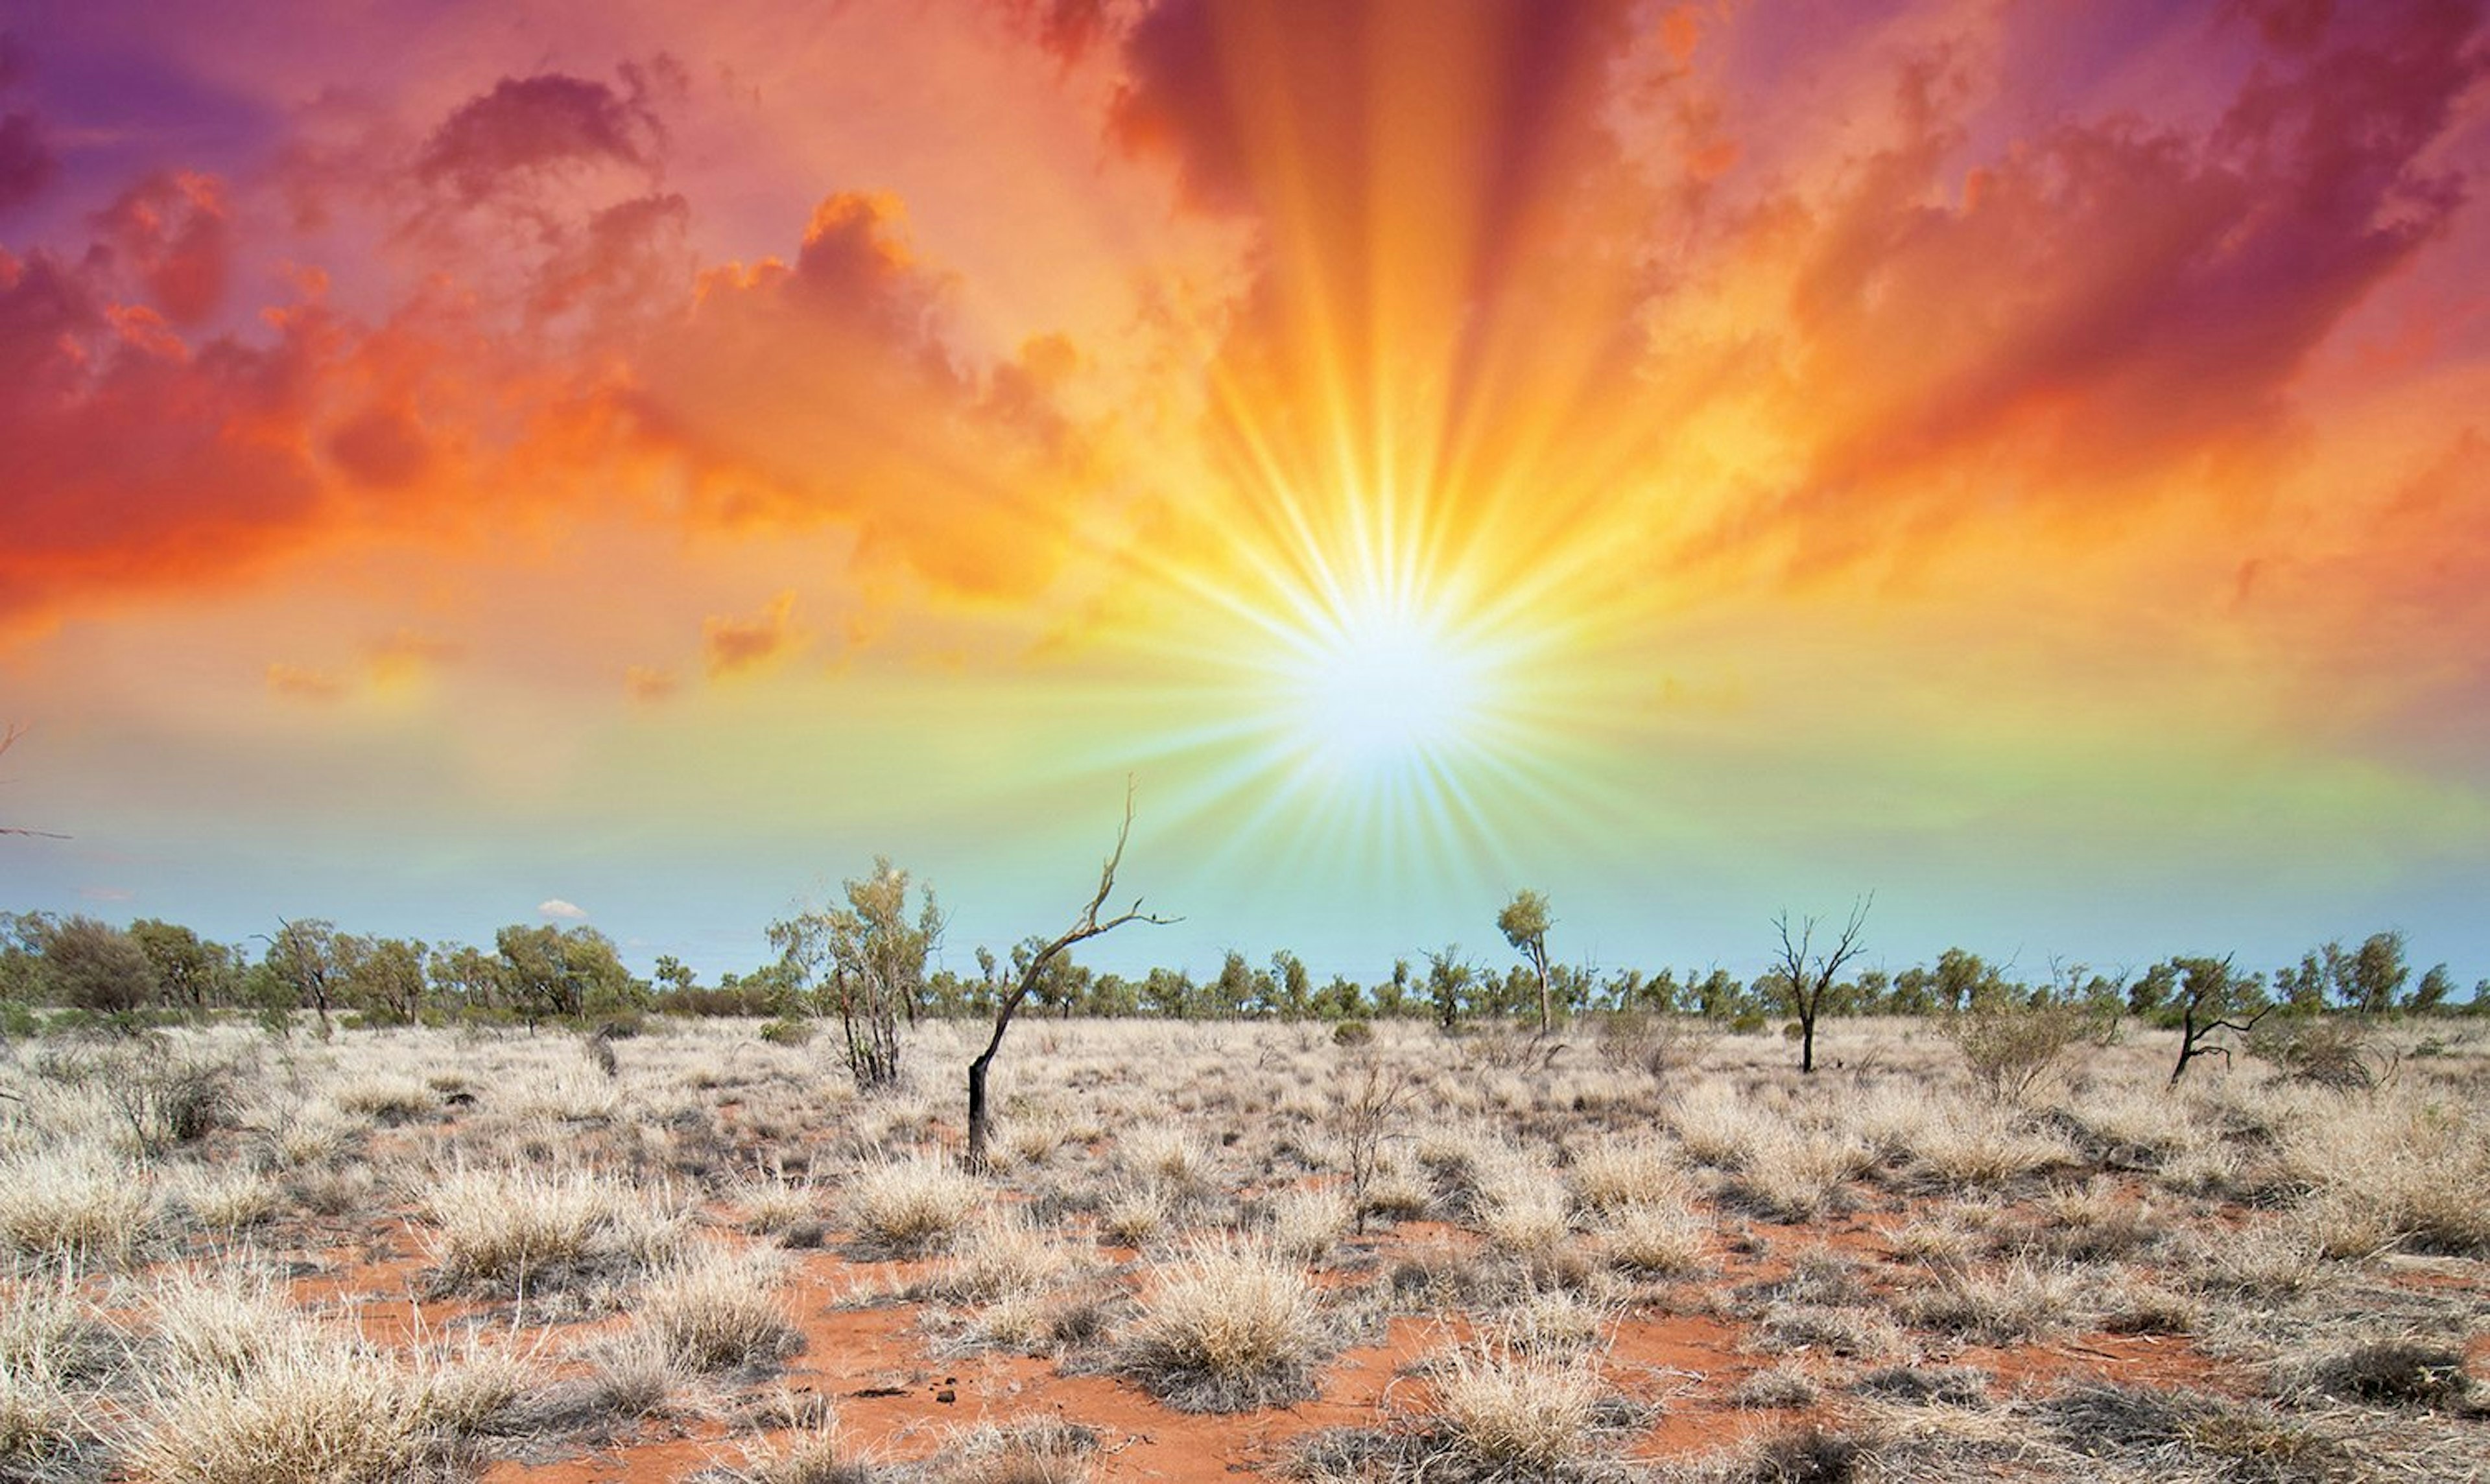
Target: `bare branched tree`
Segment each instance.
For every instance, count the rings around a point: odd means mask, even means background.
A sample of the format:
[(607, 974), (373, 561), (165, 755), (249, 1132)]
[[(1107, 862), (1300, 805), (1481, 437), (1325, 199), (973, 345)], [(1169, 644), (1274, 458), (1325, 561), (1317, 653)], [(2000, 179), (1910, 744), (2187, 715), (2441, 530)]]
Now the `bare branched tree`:
[[(2181, 975), (2182, 1043), (2169, 1082), (2173, 1087), (2181, 1081), (2192, 1062), (2201, 1056), (2219, 1055), (2227, 1068), (2231, 1062), (2230, 1047), (2208, 1041), (2215, 1032), (2227, 1030), (2244, 1039), (2274, 1007), (2271, 1002), (2250, 1007), (2249, 1001), (2260, 994), (2253, 976), (2244, 978), (2234, 973), (2231, 955), (2218, 959), (2200, 957), (2172, 960)], [(2245, 1013), (2244, 1021), (2229, 1019), (2233, 1013)]]
[(1123, 913), (1102, 919), (1100, 915), (1113, 892), (1134, 815), (1134, 789), (1128, 778), (1124, 813), (1114, 850), (1104, 863), (1097, 888), (1070, 928), (1034, 949), (1022, 967), (1018, 982), (997, 1008), (992, 1035), (985, 1048), (968, 1067), (967, 1163), (972, 1170), (986, 1167), (990, 1125), (987, 1089), (988, 1072), (1018, 1009), (1040, 982), (1050, 962), (1071, 947), (1135, 921), (1159, 925), (1181, 921), (1142, 912), (1140, 898)]
[(1818, 920), (1811, 916), (1803, 920), (1794, 938), (1786, 910), (1774, 919), (1780, 942), (1776, 973), (1782, 981), (1782, 993), (1789, 1008), (1801, 1023), (1802, 1072), (1813, 1072), (1813, 1043), (1817, 1019), (1843, 965), (1864, 950), (1860, 938), (1874, 895), (1859, 899), (1832, 949), (1818, 955), (1810, 950)]
[[(67, 840), (68, 836), (54, 832), (23, 827), (0, 825), (0, 835)], [(0, 735), (0, 754), (5, 754), (27, 730), (22, 725), (12, 722)]]

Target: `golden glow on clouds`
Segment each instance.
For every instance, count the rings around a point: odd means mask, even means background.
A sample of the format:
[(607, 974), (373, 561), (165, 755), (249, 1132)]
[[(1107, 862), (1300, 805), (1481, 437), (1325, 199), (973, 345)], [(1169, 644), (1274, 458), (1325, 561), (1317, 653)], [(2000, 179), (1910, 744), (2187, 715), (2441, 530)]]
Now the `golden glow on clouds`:
[[(1810, 10), (1578, 0), (1163, 0), (975, 10), (877, 0), (786, 15), (472, 11), (377, 0), (350, 26), (305, 27), (276, 3), (204, 37), (54, 7), (0, 70), (19, 171), (0, 200), (0, 686), (45, 737), (119, 728), (123, 758), (176, 757), (207, 717), (358, 776), (373, 736), (439, 737), (422, 826), (492, 834), (500, 797), (579, 789), (578, 814), (801, 822), (797, 850), (913, 851), (910, 823), (975, 847), (1050, 831), (1092, 775), (1142, 774), (1144, 813), (1217, 891), (1259, 878), (1451, 905), (1587, 858), (1692, 846), (1775, 886), (1833, 861), (1829, 898), (1930, 848), (1923, 820), (2032, 861), (2186, 859), (2268, 827), (2271, 800), (2377, 773), (2410, 834), (2421, 801), (2480, 791), (2490, 593), (2490, 330), (2469, 270), (2488, 249), (2478, 5), (2000, 8), (1911, 0)], [(2115, 803), (2257, 757), (2258, 793), (2151, 839)], [(263, 107), (188, 121), (179, 75)], [(283, 827), (281, 802), (237, 827), (192, 802), (205, 838)]]

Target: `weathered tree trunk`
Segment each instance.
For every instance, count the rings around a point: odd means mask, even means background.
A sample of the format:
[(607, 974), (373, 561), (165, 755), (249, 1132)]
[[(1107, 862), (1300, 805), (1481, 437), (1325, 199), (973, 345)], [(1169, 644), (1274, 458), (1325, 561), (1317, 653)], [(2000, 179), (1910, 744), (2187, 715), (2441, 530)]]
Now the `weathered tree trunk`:
[(1174, 921), (1142, 913), (1138, 899), (1130, 910), (1102, 923), (1097, 915), (1115, 887), (1115, 880), (1133, 819), (1133, 793), (1128, 780), (1126, 807), (1115, 847), (1104, 866), (1097, 889), (1072, 928), (1036, 950), (1025, 966), (1019, 982), (997, 1010), (993, 1032), (985, 1048), (968, 1067), (968, 1108), (966, 1163), (973, 1172), (986, 1169), (990, 1127), (987, 1076), (1017, 1011), (1033, 990), (1050, 960), (1075, 944), (1103, 934), (1131, 921), (1165, 923)]

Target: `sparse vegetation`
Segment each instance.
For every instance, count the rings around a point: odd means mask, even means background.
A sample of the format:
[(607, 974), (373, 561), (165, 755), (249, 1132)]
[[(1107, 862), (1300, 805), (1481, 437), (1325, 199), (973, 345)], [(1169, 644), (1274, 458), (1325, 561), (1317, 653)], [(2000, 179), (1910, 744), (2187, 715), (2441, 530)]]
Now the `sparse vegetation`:
[[(1329, 1477), (1421, 1480), (1977, 1476), (2010, 1434), (2034, 1480), (2107, 1477), (2362, 1477), (2362, 1458), (2438, 1456), (2480, 1417), (2469, 1268), (2488, 1247), (2490, 1054), (2458, 1036), (2418, 1058), (2390, 1021), (2368, 1026), (2383, 1086), (2329, 1088), (2264, 1058), (2204, 1059), (2169, 1088), (2176, 1026), (2068, 1045), (2059, 1075), (2000, 1091), (1928, 1022), (1858, 1021), (1843, 1030), (1844, 1075), (1802, 1075), (1778, 1042), (1726, 1034), (1667, 1080), (1602, 1054), (1604, 1027), (1580, 1016), (1538, 1045), (1476, 1025), (1447, 1051), (1433, 1027), (1385, 1019), (1346, 1044), (1315, 1026), (1038, 1022), (980, 1177), (964, 1172), (937, 1098), (897, 1088), (860, 1099), (839, 1058), (761, 1042), (757, 1024), (651, 1023), (605, 1076), (564, 1036), (348, 1027), (276, 1056), (217, 1026), (25, 1045), (0, 1062), (1, 1275), (0, 1471), (40, 1481), (215, 1477), (247, 1447), (275, 1478), (470, 1478), (486, 1460), (632, 1447), (676, 1426), (722, 1427), (715, 1477), (1068, 1480), (1116, 1476), (1130, 1437), (1093, 1433), (1070, 1379), (1113, 1376), (1166, 1441)], [(99, 1069), (159, 1039), (165, 1063), (235, 1067), (213, 1127), (145, 1153)], [(1060, 1433), (962, 1434), (958, 1457), (928, 1464), (944, 1425), (998, 1406), (1059, 1413)], [(1246, 1443), (1190, 1441), (1188, 1411), (1267, 1411)], [(1363, 1395), (1366, 1422), (1316, 1432), (1281, 1408)], [(911, 1031), (925, 1061), (974, 1048), (958, 1027), (931, 1020)]]

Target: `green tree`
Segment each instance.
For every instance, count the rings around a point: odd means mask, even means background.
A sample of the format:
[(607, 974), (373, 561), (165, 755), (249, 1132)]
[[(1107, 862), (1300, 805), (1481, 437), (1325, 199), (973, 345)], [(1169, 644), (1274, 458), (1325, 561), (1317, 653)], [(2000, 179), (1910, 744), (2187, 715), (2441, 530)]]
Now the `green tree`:
[(1244, 953), (1231, 949), (1225, 953), (1220, 973), (1206, 988), (1210, 1012), (1214, 1016), (1226, 1018), (1241, 1016), (1255, 1001), (1254, 974)]
[(49, 987), (63, 1002), (111, 1019), (126, 1030), (134, 1028), (136, 1015), (154, 1001), (157, 989), (154, 970), (142, 947), (129, 932), (83, 914), (51, 923), (42, 945)]
[(1458, 945), (1448, 945), (1443, 951), (1427, 953), (1429, 999), (1439, 1026), (1447, 1032), (1457, 1028), (1466, 1008), (1472, 985), (1473, 972), (1470, 966), (1460, 959)]
[(2396, 1008), (2396, 999), (2411, 972), (2404, 958), (2404, 935), (2398, 930), (2376, 932), (2348, 954), (2335, 943), (2329, 943), (2322, 951), (2329, 980), (2338, 1000), (2362, 1015), (2379, 1015)]
[(2406, 1007), (2413, 1013), (2434, 1013), (2444, 1009), (2454, 987), (2447, 965), (2443, 962), (2434, 966), (2424, 974)]
[(1414, 981), (1412, 966), (1407, 958), (1395, 958), (1389, 978), (1375, 987), (1372, 993), (1375, 1013), (1380, 1016), (1397, 1016), (1404, 1012)]
[(1154, 966), (1145, 977), (1140, 991), (1142, 1008), (1146, 1013), (1166, 1019), (1180, 1020), (1189, 1018), (1194, 1009), (1198, 991), (1189, 975), (1177, 970)]
[(1935, 968), (1932, 991), (1937, 1008), (1950, 1013), (1958, 1013), (2002, 1003), (2009, 991), (2001, 973), (1977, 955), (1954, 946), (1942, 953)]
[(2322, 960), (2318, 952), (2304, 954), (2297, 966), (2285, 966), (2274, 971), (2273, 982), (2279, 1012), (2286, 1016), (2297, 1017), (2315, 1014), (2324, 1011), (2330, 990), (2328, 964)]
[(330, 1036), (333, 998), (351, 966), (350, 956), (355, 945), (328, 920), (280, 920), (279, 931), (268, 939), (269, 946), (263, 961), (275, 988), (280, 988), (294, 1007), (309, 1006), (315, 1010), (323, 1040)]
[(230, 952), (221, 945), (203, 940), (188, 927), (153, 919), (133, 921), (128, 931), (149, 959), (159, 994), (169, 1006), (194, 1015), (203, 1015), (213, 1005), (230, 998), (238, 985), (239, 975)]
[(859, 1090), (876, 1091), (895, 1084), (900, 1078), (900, 1021), (913, 1022), (924, 994), (926, 963), (942, 928), (942, 918), (931, 888), (920, 891), (920, 908), (912, 918), (909, 910), (910, 876), (884, 857), (877, 857), (871, 874), (843, 882), (844, 905), (808, 913), (771, 925), (769, 937), (801, 983), (821, 977), (823, 994), (840, 1017), (850, 1069)]
[(1546, 937), (1553, 922), (1546, 896), (1526, 888), (1518, 892), (1496, 916), (1496, 927), (1508, 943), (1521, 956), (1536, 979), (1540, 1033), (1544, 1035), (1553, 1029), (1550, 982)]
[(1749, 990), (1723, 968), (1713, 967), (1699, 983), (1694, 982), (1690, 973), (1690, 996), (1697, 1013), (1706, 1019), (1726, 1020), (1735, 1018), (1749, 1007)]
[(500, 958), (495, 977), (502, 994), (532, 1027), (543, 1020), (570, 1020), (638, 1009), (645, 998), (641, 986), (621, 960), (613, 942), (594, 928), (582, 926), (564, 931), (547, 925), (512, 925), (496, 931), (496, 944)]
[(501, 959), (471, 945), (453, 944), (436, 947), (427, 959), (427, 974), (436, 1000), (447, 1002), (459, 1011), (484, 1011), (499, 1008), (506, 1002)]
[(1313, 992), (1309, 971), (1300, 957), (1289, 950), (1275, 951), (1270, 961), (1270, 974), (1276, 985), (1276, 1008), (1281, 1015), (1291, 1020), (1308, 1018), (1313, 1011)]
[(366, 1018), (379, 1024), (413, 1024), (423, 1013), (427, 983), (427, 945), (419, 941), (395, 938), (363, 939), (351, 956), (346, 978), (345, 992)]

